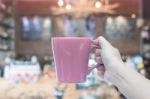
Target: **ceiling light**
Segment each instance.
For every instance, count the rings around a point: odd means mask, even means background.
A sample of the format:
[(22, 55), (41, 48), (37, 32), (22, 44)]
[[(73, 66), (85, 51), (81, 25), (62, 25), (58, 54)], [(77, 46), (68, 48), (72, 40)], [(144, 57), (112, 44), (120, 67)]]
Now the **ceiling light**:
[(99, 1), (98, 0), (95, 4), (95, 5), (96, 8), (100, 8), (102, 5), (103, 4)]
[(63, 0), (59, 0), (58, 2), (58, 6), (63, 6), (64, 5), (64, 1)]
[(69, 10), (73, 7), (69, 4), (67, 4), (66, 7), (67, 10)]
[(136, 18), (136, 14), (131, 14), (131, 18), (135, 19)]

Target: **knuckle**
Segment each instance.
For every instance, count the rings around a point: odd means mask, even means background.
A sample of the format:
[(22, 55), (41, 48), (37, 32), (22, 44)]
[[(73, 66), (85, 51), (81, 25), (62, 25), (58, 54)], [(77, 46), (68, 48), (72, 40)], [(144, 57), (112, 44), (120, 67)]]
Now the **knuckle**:
[(116, 53), (119, 53), (119, 50), (116, 48), (114, 48)]

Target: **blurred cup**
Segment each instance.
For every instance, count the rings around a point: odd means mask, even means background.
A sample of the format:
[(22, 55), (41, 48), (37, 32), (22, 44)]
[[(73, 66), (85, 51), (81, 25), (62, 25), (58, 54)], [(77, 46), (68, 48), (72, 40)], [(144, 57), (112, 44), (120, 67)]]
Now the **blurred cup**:
[(90, 68), (88, 67), (89, 55), (91, 51), (95, 48), (99, 48), (99, 46), (93, 43), (91, 39), (87, 37), (55, 37), (53, 38), (52, 39), (52, 47), (54, 59), (55, 65), (56, 70), (57, 80), (59, 83), (81, 83), (86, 81), (86, 78), (87, 74), (91, 72), (94, 68), (98, 67), (98, 65), (94, 66)]

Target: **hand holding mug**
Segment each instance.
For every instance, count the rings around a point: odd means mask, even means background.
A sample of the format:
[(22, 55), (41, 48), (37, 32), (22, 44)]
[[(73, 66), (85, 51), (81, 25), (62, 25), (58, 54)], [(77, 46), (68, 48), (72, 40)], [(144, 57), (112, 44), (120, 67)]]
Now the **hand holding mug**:
[(112, 80), (113, 77), (111, 76), (115, 76), (114, 73), (117, 73), (119, 69), (120, 69), (122, 65), (119, 64), (123, 64), (123, 61), (122, 60), (119, 52), (118, 49), (117, 49), (110, 44), (104, 37), (100, 37), (98, 38), (97, 38), (94, 42), (102, 47), (100, 48), (102, 49), (96, 49), (95, 53), (96, 57), (96, 60), (98, 63), (102, 61), (104, 65), (101, 65), (98, 69), (101, 77), (102, 77), (106, 80)]

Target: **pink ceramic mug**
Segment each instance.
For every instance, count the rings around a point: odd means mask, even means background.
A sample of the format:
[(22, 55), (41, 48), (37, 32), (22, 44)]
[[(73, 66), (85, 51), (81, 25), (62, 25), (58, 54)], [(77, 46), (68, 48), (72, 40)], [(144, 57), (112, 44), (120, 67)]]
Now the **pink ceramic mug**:
[(52, 47), (54, 59), (56, 69), (57, 81), (61, 83), (81, 83), (86, 81), (86, 77), (89, 72), (94, 68), (98, 66), (95, 66), (91, 69), (89, 69), (88, 65), (89, 55), (92, 49), (96, 47), (97, 47), (92, 41), (90, 38), (84, 37), (81, 38), (77, 37), (55, 37), (53, 38), (52, 39)]

